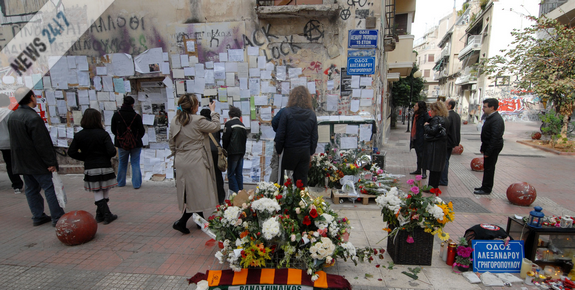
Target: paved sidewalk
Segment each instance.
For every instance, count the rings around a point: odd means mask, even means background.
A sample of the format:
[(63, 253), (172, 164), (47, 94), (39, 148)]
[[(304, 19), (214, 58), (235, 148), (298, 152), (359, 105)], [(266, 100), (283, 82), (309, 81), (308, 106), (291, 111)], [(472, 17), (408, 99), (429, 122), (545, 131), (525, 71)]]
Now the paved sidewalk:
[[(58, 241), (50, 224), (32, 228), (31, 216), (24, 194), (13, 194), (6, 172), (1, 171), (0, 179), (0, 289), (193, 289), (184, 279), (209, 269), (225, 269), (227, 265), (220, 265), (214, 257), (218, 245), (206, 244), (209, 238), (189, 222), (190, 235), (182, 235), (170, 227), (179, 216), (173, 181), (157, 182), (146, 181), (139, 190), (134, 190), (129, 183), (126, 187), (112, 189), (110, 196), (110, 208), (120, 218), (109, 225), (98, 224), (98, 232), (94, 240), (86, 244), (72, 247), (66, 246)], [(473, 125), (462, 125), (462, 143), (466, 151), (460, 156), (452, 156), (448, 187), (441, 187), (443, 198), (454, 200), (456, 213), (455, 222), (447, 224), (446, 230), (454, 237), (462, 236), (466, 228), (481, 222), (495, 223), (505, 228), (507, 217), (513, 214), (526, 215), (533, 208), (510, 205), (505, 196), (506, 188), (513, 182), (527, 181), (537, 188), (538, 197), (534, 204), (542, 206), (546, 215), (575, 214), (575, 196), (573, 192), (572, 170), (575, 157), (555, 155), (516, 143), (516, 139), (528, 139), (530, 133), (538, 128), (537, 122), (506, 123), (505, 146), (497, 164), (494, 192), (488, 196), (474, 196), (471, 191), (481, 183), (482, 173), (472, 172), (469, 165), (472, 158), (479, 156), (479, 134)], [(372, 264), (356, 266), (339, 261), (328, 272), (345, 276), (356, 289), (491, 289), (469, 283), (438, 258), (439, 244), (436, 239), (432, 266), (424, 267), (419, 279), (415, 281), (400, 273), (408, 267), (398, 266), (393, 270), (377, 268)], [(367, 206), (347, 202), (332, 206), (351, 219), (354, 228), (350, 240), (357, 246), (385, 247), (385, 241), (377, 244), (385, 236), (379, 210), (373, 201)], [(407, 174), (415, 168), (415, 153), (408, 150), (408, 134), (401, 123), (393, 130), (388, 143), (383, 150), (387, 151), (386, 168), (389, 172), (407, 175), (402, 182), (411, 177)], [(83, 190), (83, 175), (65, 175), (63, 178), (69, 201), (66, 211), (85, 210), (95, 214), (93, 195)], [(386, 254), (382, 266), (392, 260)], [(511, 289), (521, 289), (521, 285), (514, 285)], [(365, 273), (374, 277), (366, 280)]]

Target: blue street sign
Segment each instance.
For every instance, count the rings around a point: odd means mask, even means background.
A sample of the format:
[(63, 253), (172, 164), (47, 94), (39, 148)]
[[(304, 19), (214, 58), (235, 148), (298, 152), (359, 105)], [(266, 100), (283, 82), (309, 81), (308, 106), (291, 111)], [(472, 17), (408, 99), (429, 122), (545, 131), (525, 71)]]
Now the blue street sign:
[(348, 48), (376, 48), (378, 39), (378, 30), (359, 29), (361, 30), (349, 30), (348, 37)]
[(483, 273), (483, 272), (502, 273), (520, 273), (521, 264), (524, 256), (524, 241), (510, 241), (506, 247), (503, 240), (473, 240), (472, 242), (473, 250), (473, 271)]
[(367, 75), (375, 73), (375, 57), (347, 57), (347, 75)]

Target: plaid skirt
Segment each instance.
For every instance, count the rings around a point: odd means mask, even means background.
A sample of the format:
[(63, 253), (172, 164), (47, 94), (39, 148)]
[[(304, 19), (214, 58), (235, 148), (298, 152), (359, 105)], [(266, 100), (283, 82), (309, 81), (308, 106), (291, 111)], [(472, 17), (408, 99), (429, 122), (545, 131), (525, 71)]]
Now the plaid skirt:
[(116, 176), (114, 172), (113, 168), (96, 168), (92, 169), (88, 169), (84, 171), (85, 176), (84, 179), (84, 186), (85, 190), (90, 191), (97, 191), (109, 189), (117, 186)]

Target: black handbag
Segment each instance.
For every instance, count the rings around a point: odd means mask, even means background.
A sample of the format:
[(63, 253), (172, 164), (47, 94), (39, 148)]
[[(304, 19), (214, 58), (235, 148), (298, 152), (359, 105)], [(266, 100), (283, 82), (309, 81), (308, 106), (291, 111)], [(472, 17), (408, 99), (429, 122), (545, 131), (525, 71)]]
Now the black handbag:
[(437, 125), (440, 127), (440, 128), (437, 134), (433, 136), (427, 135), (429, 134), (424, 134), (424, 140), (428, 142), (438, 141), (447, 137), (447, 133), (445, 128), (440, 124)]

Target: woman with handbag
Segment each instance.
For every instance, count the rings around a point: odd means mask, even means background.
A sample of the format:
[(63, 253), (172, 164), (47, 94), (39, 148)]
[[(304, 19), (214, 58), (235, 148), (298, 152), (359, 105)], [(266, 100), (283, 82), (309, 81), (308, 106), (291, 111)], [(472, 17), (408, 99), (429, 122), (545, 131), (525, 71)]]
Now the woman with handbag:
[[(220, 150), (225, 150), (221, 147), (220, 140), (220, 131), (214, 133), (210, 133), (210, 144), (212, 156), (214, 167), (214, 172), (216, 180), (217, 191), (218, 195), (218, 203), (223, 204), (225, 199), (225, 195), (224, 182), (222, 172), (218, 166), (218, 162), (220, 158), (219, 155)], [(207, 121), (211, 121), (211, 111), (208, 109), (203, 109), (200, 111), (200, 115), (205, 117)]]
[(84, 186), (85, 190), (93, 192), (97, 208), (96, 217), (97, 223), (102, 222), (106, 225), (117, 219), (117, 215), (112, 214), (108, 206), (109, 198), (109, 190), (117, 185), (116, 176), (112, 167), (111, 160), (116, 154), (116, 150), (109, 134), (104, 130), (101, 113), (95, 109), (89, 108), (84, 113), (81, 122), (82, 130), (75, 134), (68, 151), (68, 155), (73, 158), (84, 162)]
[(199, 104), (195, 95), (187, 94), (179, 97), (176, 117), (171, 121), (169, 139), (169, 146), (174, 156), (174, 166), (177, 170), (176, 183), (179, 210), (183, 213), (182, 217), (173, 223), (173, 228), (185, 234), (191, 233), (186, 224), (195, 211), (203, 217), (203, 213), (209, 214), (213, 212), (218, 203), (216, 180), (214, 172), (215, 165), (211, 156), (211, 151), (209, 141), (209, 133), (214, 133), (220, 131), (220, 115), (215, 111), (215, 103), (210, 101), (209, 108), (211, 112), (211, 122), (203, 116), (197, 115)]
[(424, 124), (424, 165), (424, 169), (430, 171), (428, 185), (434, 188), (438, 188), (441, 174), (445, 165), (447, 150), (447, 131), (448, 123), (447, 119), (448, 115), (448, 110), (443, 102), (437, 101), (429, 106), (430, 109), (429, 114), (431, 118), (429, 121)]

